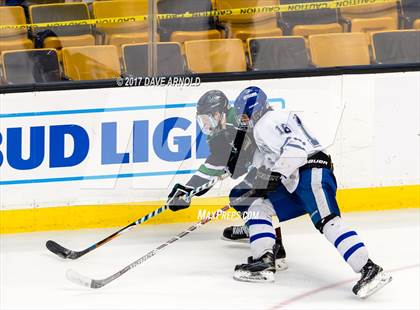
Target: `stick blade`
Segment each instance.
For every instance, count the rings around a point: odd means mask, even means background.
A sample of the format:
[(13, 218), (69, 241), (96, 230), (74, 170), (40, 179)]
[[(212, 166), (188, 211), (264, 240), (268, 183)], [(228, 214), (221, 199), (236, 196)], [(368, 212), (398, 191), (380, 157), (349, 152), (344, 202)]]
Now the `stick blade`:
[(70, 250), (65, 248), (54, 241), (50, 240), (49, 239), (46, 243), (46, 248), (53, 253), (60, 257), (64, 259), (68, 258), (71, 253), (71, 251)]
[(71, 269), (68, 269), (66, 273), (66, 278), (70, 281), (78, 285), (85, 286), (85, 287), (94, 288), (93, 284), (92, 286), (93, 280), (87, 277), (82, 275), (75, 271)]

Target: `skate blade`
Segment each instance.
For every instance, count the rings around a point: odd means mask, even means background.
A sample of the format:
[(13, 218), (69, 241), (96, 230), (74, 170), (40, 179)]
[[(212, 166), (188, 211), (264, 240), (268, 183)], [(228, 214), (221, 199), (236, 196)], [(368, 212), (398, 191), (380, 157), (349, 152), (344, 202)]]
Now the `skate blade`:
[(288, 265), (285, 259), (283, 258), (279, 258), (281, 259), (276, 259), (275, 261), (276, 271), (282, 271), (288, 269)]
[(263, 283), (270, 282), (274, 282), (274, 273), (272, 272), (267, 271), (259, 272), (254, 273), (246, 271), (235, 271), (233, 277), (235, 280), (245, 282)]
[(249, 244), (249, 238), (238, 239), (236, 240), (225, 238), (227, 237), (222, 236), (221, 238), (222, 240), (231, 242), (240, 243)]
[(358, 291), (357, 296), (363, 299), (368, 297), (373, 294), (392, 281), (392, 276), (387, 274), (383, 272), (381, 272), (367, 284)]

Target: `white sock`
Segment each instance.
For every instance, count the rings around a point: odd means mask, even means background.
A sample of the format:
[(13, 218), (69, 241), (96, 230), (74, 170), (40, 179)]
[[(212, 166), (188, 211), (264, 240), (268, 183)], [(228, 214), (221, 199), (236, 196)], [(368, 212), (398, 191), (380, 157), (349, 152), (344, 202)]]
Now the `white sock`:
[(335, 218), (327, 222), (323, 228), (323, 232), (326, 238), (334, 245), (345, 260), (351, 267), (355, 272), (360, 272), (361, 268), (367, 263), (368, 257), (368, 252), (366, 247), (361, 240), (358, 235), (354, 230), (351, 230), (345, 225), (340, 217), (335, 217)]
[(273, 247), (275, 243), (275, 231), (272, 225), (272, 217), (275, 212), (271, 203), (267, 200), (261, 198), (254, 201), (251, 205), (248, 210), (250, 214), (255, 215), (253, 218), (248, 220), (247, 224), (249, 228), (251, 251), (253, 259), (257, 259), (269, 251), (273, 252)]

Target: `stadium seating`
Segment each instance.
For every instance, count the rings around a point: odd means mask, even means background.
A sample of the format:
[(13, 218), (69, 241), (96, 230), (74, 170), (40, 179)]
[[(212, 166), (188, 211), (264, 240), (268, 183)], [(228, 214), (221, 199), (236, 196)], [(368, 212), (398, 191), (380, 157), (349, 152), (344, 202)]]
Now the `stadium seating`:
[[(61, 49), (59, 48), (67, 47), (89, 45), (95, 45), (95, 39), (92, 33), (92, 27), (89, 25), (76, 25), (74, 26), (66, 26), (38, 27), (33, 29), (34, 33), (42, 43), (43, 47)], [(88, 8), (85, 3), (61, 3), (53, 4), (31, 5), (29, 8), (31, 23), (38, 23), (53, 22), (75, 20), (85, 20), (90, 18)]]
[[(369, 32), (376, 31), (380, 29), (398, 29), (399, 24), (398, 1), (390, 3), (378, 3), (360, 6), (348, 7), (340, 9), (342, 21), (346, 24), (346, 29), (348, 30), (352, 29), (353, 32), (357, 31), (357, 29), (353, 30), (352, 22), (357, 21), (359, 24), (358, 28), (362, 28), (363, 32)], [(367, 23), (363, 26), (360, 26), (363, 22)]]
[(245, 71), (247, 70), (245, 55), (242, 41), (239, 39), (217, 39), (213, 40), (207, 40), (185, 41), (185, 50), (187, 63), (188, 67), (192, 72), (197, 73), (236, 72)]
[(305, 39), (302, 37), (295, 37), (291, 36), (289, 37), (278, 37), (256, 38), (251, 38), (247, 40), (248, 52), (250, 59), (250, 63), (253, 70), (278, 70), (301, 69), (311, 68), (309, 57), (305, 44)]
[(372, 34), (372, 38), (374, 57), (377, 63), (382, 64), (390, 64), (413, 63), (420, 63), (420, 30), (400, 30), (402, 31), (378, 32)]
[[(243, 72), (249, 69), (254, 71), (311, 69), (315, 67), (358, 66), (367, 65), (371, 63), (386, 64), (420, 63), (420, 30), (420, 8), (420, 0), (395, 0), (387, 3), (378, 3), (334, 9), (322, 9), (276, 13), (272, 12), (256, 13), (250, 9), (249, 14), (222, 15), (215, 17), (206, 17), (162, 19), (158, 21), (157, 48), (157, 76), (180, 75), (188, 72), (199, 73)], [(55, 26), (53, 22), (90, 19), (91, 12), (94, 18), (128, 17), (148, 14), (148, 0), (26, 0), (22, 6), (0, 6), (0, 25), (13, 25), (31, 23), (52, 23), (52, 26), (15, 29), (0, 29), (0, 71), (10, 84), (37, 83), (57, 81), (61, 79), (59, 63), (62, 59), (63, 75), (72, 80), (98, 80), (120, 77), (123, 65), (123, 74), (134, 76), (148, 76), (148, 56), (149, 26), (147, 21), (134, 21), (128, 18), (116, 23), (102, 23), (94, 25), (79, 23), (75, 25)], [(172, 14), (257, 7), (319, 2), (317, 0), (157, 0), (158, 14)], [(7, 61), (2, 68), (2, 61)]]
[(95, 46), (73, 47), (63, 48), (62, 52), (63, 54), (63, 63), (64, 73), (66, 77), (72, 80), (89, 80), (110, 79), (119, 77), (121, 75), (120, 64), (116, 47), (112, 45), (103, 45), (101, 46)]
[[(148, 42), (148, 25), (147, 21), (126, 21), (120, 23), (98, 24), (96, 28), (104, 37), (103, 43), (109, 45), (115, 45), (119, 53), (123, 44), (140, 43)], [(129, 16), (133, 16), (148, 15), (148, 0), (142, 0), (131, 1), (123, 0), (112, 0), (110, 1), (95, 1), (93, 4), (93, 11), (95, 18), (103, 18)]]
[[(226, 28), (227, 36), (230, 38), (238, 38), (244, 41), (251, 37), (281, 36), (283, 34), (277, 23), (277, 13), (257, 13), (255, 14), (248, 14), (227, 16), (219, 16), (219, 22)], [(244, 0), (240, 1), (234, 0), (215, 0), (215, 5), (216, 9), (221, 10), (236, 8), (241, 8), (265, 6), (273, 6), (278, 5), (278, 0)]]
[[(18, 29), (0, 29), (0, 53), (3, 51), (10, 50), (29, 49), (33, 48), (33, 42), (28, 39), (27, 30), (25, 29), (20, 30)], [(16, 6), (2, 6), (0, 9), (0, 25), (13, 25), (26, 24), (26, 22), (23, 8)]]
[[(342, 27), (338, 22), (338, 14), (336, 9), (320, 9), (318, 10), (314, 10), (291, 12), (285, 12), (281, 13), (281, 19), (280, 23), (285, 34), (287, 35), (302, 36), (306, 37), (310, 35), (328, 33), (339, 33), (343, 31)], [(280, 5), (302, 3), (320, 2), (317, 0), (280, 0)]]
[(408, 28), (420, 29), (420, 1), (418, 0), (401, 0), (402, 12), (403, 12), (405, 28), (410, 29)]
[[(185, 73), (184, 65), (184, 59), (181, 53), (181, 44), (174, 42), (166, 42), (162, 43), (157, 43), (157, 75), (163, 76), (168, 75), (181, 75)], [(126, 74), (138, 77), (144, 76), (148, 76), (148, 43), (142, 44), (133, 44), (123, 45), (123, 50), (124, 70)]]
[[(168, 40), (182, 43), (191, 40), (216, 39), (221, 39), (221, 33), (216, 28), (216, 24), (213, 17), (196, 17), (198, 18), (172, 19), (160, 20), (159, 25), (162, 40), (166, 41)], [(188, 12), (197, 12), (212, 11), (212, 4), (210, 0), (159, 0), (157, 4), (159, 14), (176, 14)]]
[(28, 49), (30, 50), (6, 51), (2, 52), (1, 56), (3, 63), (3, 76), (7, 83), (12, 84), (43, 83), (61, 81), (59, 63), (57, 53), (54, 49)]
[(309, 36), (309, 43), (312, 62), (315, 66), (320, 67), (353, 66), (366, 65), (370, 65), (370, 57), (367, 36), (363, 33), (341, 33), (339, 34), (326, 34)]

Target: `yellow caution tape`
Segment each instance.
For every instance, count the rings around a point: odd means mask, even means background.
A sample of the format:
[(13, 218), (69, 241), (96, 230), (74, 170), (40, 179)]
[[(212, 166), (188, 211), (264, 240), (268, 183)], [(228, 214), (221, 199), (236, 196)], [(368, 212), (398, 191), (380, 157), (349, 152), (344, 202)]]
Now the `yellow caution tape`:
[[(283, 5), (257, 7), (237, 8), (199, 12), (175, 14), (157, 14), (156, 16), (159, 20), (187, 18), (206, 17), (231, 16), (265, 13), (278, 13), (291, 12), (306, 11), (324, 9), (338, 9), (348, 7), (360, 6), (372, 4), (385, 3), (396, 3), (398, 0), (338, 0), (336, 1), (329, 1), (306, 3), (287, 4)], [(29, 28), (45, 28), (69, 26), (92, 25), (97, 25), (114, 23), (137, 22), (143, 22), (148, 19), (148, 15), (139, 15), (135, 16), (115, 17), (106, 18), (81, 20), (62, 21), (30, 24), (10, 25), (0, 25), (0, 30), (23, 30)]]

